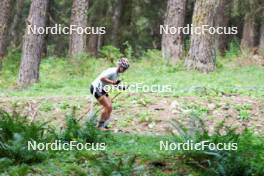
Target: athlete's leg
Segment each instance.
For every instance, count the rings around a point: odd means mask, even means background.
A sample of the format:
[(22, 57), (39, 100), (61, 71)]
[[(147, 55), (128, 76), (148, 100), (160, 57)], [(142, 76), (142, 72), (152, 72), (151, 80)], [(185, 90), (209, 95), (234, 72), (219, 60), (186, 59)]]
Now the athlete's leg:
[(109, 119), (112, 111), (112, 104), (110, 98), (105, 95), (102, 96), (98, 98), (99, 103), (103, 106), (103, 110), (101, 115), (101, 119), (100, 121), (104, 122)]

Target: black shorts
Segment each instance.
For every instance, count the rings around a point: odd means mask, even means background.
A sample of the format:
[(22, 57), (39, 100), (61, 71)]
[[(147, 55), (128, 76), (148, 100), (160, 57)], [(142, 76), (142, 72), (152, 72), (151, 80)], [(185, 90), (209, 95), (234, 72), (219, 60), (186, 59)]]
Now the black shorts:
[(100, 98), (100, 97), (105, 95), (106, 96), (108, 97), (108, 93), (103, 90), (104, 89), (101, 90), (97, 88), (95, 89), (93, 85), (91, 85), (90, 88), (90, 94), (91, 92), (92, 96), (93, 94), (96, 99)]

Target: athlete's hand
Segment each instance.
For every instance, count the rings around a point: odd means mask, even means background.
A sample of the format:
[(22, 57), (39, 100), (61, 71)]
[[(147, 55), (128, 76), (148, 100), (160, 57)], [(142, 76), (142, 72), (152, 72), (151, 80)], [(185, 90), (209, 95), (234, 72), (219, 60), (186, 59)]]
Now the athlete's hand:
[(120, 84), (121, 80), (116, 80), (114, 83), (114, 85), (116, 85)]

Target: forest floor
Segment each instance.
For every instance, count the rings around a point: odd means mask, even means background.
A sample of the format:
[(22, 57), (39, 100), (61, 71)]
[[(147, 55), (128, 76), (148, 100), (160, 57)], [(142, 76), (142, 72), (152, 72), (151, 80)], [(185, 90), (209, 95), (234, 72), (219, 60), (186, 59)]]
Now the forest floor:
[[(205, 124), (209, 131), (213, 131), (216, 126), (221, 122), (224, 121), (227, 126), (237, 127), (240, 130), (246, 127), (250, 128), (258, 134), (264, 135), (264, 103), (263, 99), (258, 99), (247, 96), (236, 95), (208, 96), (198, 97), (200, 96), (188, 96), (174, 97), (160, 96), (156, 94), (146, 93), (142, 94), (130, 93), (122, 93), (113, 104), (113, 112), (111, 124), (113, 131), (118, 132), (118, 131), (130, 133), (149, 134), (155, 134), (159, 135), (169, 133), (174, 130), (171, 121), (175, 120), (187, 126), (189, 125), (190, 119), (189, 113), (193, 112), (205, 122)], [(86, 119), (86, 114), (90, 107), (91, 102), (91, 98), (71, 96), (62, 97), (50, 96), (44, 96), (42, 97), (35, 97), (31, 98), (27, 97), (11, 97), (1, 98), (0, 103), (0, 108), (12, 113), (15, 107), (15, 110), (22, 114), (36, 120), (49, 121), (53, 125), (57, 127), (63, 128), (65, 124), (65, 116), (71, 113), (73, 107), (76, 106), (76, 116)], [(98, 107), (98, 103), (94, 106)]]

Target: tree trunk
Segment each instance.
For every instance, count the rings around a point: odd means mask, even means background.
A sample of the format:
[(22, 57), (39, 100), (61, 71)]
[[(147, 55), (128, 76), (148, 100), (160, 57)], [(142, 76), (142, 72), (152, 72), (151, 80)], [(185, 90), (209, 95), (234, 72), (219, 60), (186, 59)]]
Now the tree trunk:
[(255, 20), (254, 16), (247, 14), (245, 16), (243, 30), (242, 38), (241, 43), (241, 48), (244, 49), (249, 49), (254, 47), (255, 41), (254, 42), (255, 34)]
[[(185, 64), (188, 69), (195, 69), (201, 72), (207, 73), (211, 71), (214, 71), (215, 67), (216, 56), (215, 47), (215, 36), (211, 34), (207, 31), (204, 31), (206, 32), (200, 34), (196, 33), (193, 33), (191, 37), (191, 41), (190, 48), (188, 56), (185, 61)], [(194, 27), (202, 27), (202, 25), (208, 25), (213, 27), (213, 25), (214, 17), (217, 5), (217, 1), (215, 0), (196, 0), (192, 22)]]
[[(178, 60), (182, 57), (184, 48), (183, 47), (183, 36), (182, 32), (176, 33), (177, 34), (166, 33), (163, 30), (162, 39), (162, 54), (164, 58), (168, 60), (168, 62), (172, 64), (176, 64)], [(168, 28), (172, 27), (176, 28), (180, 27), (184, 27), (184, 23), (186, 10), (186, 0), (168, 0), (167, 6), (167, 10), (165, 18), (163, 27), (165, 28), (167, 26)]]
[(22, 18), (22, 15), (25, 2), (24, 4), (24, 1), (26, 0), (17, 0), (16, 3), (16, 10), (12, 23), (10, 30), (11, 46), (14, 47), (18, 47), (19, 45), (20, 38), (18, 26), (19, 23)]
[(115, 5), (113, 12), (112, 19), (112, 27), (111, 36), (111, 40), (114, 46), (118, 47), (118, 35), (120, 24), (120, 20), (123, 8), (123, 2), (125, 1), (121, 0), (116, 0)]
[[(45, 35), (37, 34), (32, 33), (32, 32), (27, 29), (24, 36), (24, 39), (22, 51), (21, 65), (20, 66), (18, 83), (21, 85), (28, 85), (39, 81), (39, 68), (40, 64), (41, 56), (44, 40)], [(27, 21), (28, 25), (36, 26), (36, 28), (42, 27), (46, 27), (47, 12), (49, 0), (33, 0), (31, 4), (29, 15)]]
[(89, 35), (88, 41), (87, 48), (88, 53), (94, 55), (95, 57), (98, 53), (97, 48), (97, 41), (98, 35), (92, 34), (94, 35)]
[(6, 53), (7, 45), (7, 38), (9, 22), (10, 16), (11, 16), (12, 8), (11, 3), (12, 5), (12, 0), (1, 0), (0, 3), (0, 71), (2, 67), (2, 60)]
[[(230, 12), (231, 8), (230, 3), (233, 1), (227, 0), (220, 0), (219, 7), (218, 5), (216, 16), (216, 26), (219, 27), (228, 27), (228, 25), (230, 17)], [(216, 47), (218, 50), (221, 56), (224, 56), (227, 48), (227, 35), (223, 34), (216, 34)]]
[[(77, 25), (75, 26), (80, 27), (84, 28), (87, 27), (87, 14), (86, 14), (88, 7), (88, 0), (73, 0), (72, 10), (71, 19), (71, 25)], [(70, 56), (78, 55), (79, 54), (85, 52), (87, 38), (85, 34), (78, 34), (76, 31), (72, 33), (70, 37), (69, 48), (69, 52)]]
[(263, 20), (261, 25), (260, 32), (260, 37), (259, 50), (263, 52), (264, 52), (264, 24)]
[(98, 35), (97, 40), (97, 52), (100, 51), (101, 47), (102, 48), (104, 40), (104, 36), (102, 35)]

